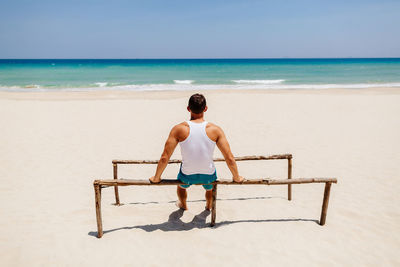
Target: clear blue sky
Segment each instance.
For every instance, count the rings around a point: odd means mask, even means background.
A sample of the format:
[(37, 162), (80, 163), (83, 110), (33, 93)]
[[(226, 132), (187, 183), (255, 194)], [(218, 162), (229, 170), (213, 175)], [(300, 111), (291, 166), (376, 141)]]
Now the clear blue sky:
[(348, 0), (268, 1), (234, 0), (227, 1), (213, 0), (145, 0), (141, 1), (127, 0), (66, 0), (62, 1), (56, 0), (0, 0), (0, 58), (246, 58), (261, 57), (265, 58), (288, 57), (400, 57), (400, 1), (378, 0)]

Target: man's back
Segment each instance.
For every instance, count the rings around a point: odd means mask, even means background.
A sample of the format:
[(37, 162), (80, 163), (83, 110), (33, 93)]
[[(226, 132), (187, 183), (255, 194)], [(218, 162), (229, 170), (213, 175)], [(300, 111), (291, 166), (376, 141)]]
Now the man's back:
[[(243, 178), (239, 177), (235, 160), (226, 137), (222, 129), (217, 125), (213, 123), (209, 122), (206, 124), (205, 131), (207, 136), (211, 141), (215, 142), (217, 146), (223, 155), (225, 159), (227, 164), (233, 175), (233, 179), (239, 182), (243, 180)], [(170, 134), (170, 138), (175, 139), (177, 143), (185, 141), (189, 137), (190, 131), (190, 127), (187, 122), (183, 122), (173, 127)], [(200, 123), (204, 122), (203, 116), (201, 118), (190, 121), (194, 123)]]
[[(176, 136), (178, 140), (178, 142), (181, 142), (185, 140), (189, 135), (190, 131), (190, 127), (187, 121), (186, 121), (179, 124), (174, 127), (177, 131)], [(212, 140), (212, 141), (217, 142), (218, 137), (221, 135), (221, 128), (218, 126), (208, 121), (205, 128), (207, 136)], [(205, 121), (203, 120), (191, 120), (191, 122), (196, 123), (201, 123)]]
[[(215, 173), (215, 168), (213, 160), (213, 155), (216, 142), (214, 140), (210, 139), (207, 133), (207, 129), (208, 122), (203, 120), (199, 122), (192, 121), (188, 121), (184, 122), (184, 126), (188, 125), (188, 127), (182, 127), (182, 131), (184, 129), (186, 138), (184, 140), (179, 142), (181, 148), (182, 162), (181, 169), (182, 173), (187, 175), (194, 174), (211, 174)], [(212, 126), (208, 128), (209, 133), (212, 129)], [(189, 133), (186, 132), (189, 127)]]

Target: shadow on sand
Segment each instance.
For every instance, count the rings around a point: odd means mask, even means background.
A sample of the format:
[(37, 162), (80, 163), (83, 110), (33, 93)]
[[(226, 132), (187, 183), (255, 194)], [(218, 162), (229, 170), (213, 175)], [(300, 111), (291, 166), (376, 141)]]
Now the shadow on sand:
[[(247, 200), (252, 200), (271, 199), (285, 199), (286, 201), (286, 198), (277, 196), (278, 197), (259, 197), (233, 198), (218, 198), (217, 201), (225, 201), (240, 200), (238, 201)], [(154, 201), (151, 201), (147, 202), (134, 202), (123, 204), (121, 202), (121, 205), (140, 205), (155, 204), (170, 203), (174, 203), (177, 201), (160, 202)], [(205, 202), (204, 198), (203, 200), (195, 200), (187, 201), (188, 203), (191, 202)]]
[[(178, 209), (170, 214), (167, 222), (159, 224), (152, 224), (133, 226), (121, 227), (104, 231), (104, 235), (105, 234), (116, 231), (124, 230), (141, 229), (147, 232), (152, 232), (157, 230), (166, 231), (164, 232), (173, 231), (186, 231), (194, 229), (210, 228), (210, 224), (205, 222), (207, 218), (210, 214), (211, 211), (205, 210), (195, 216), (191, 222), (183, 222), (181, 218), (184, 212), (182, 209)], [(217, 222), (213, 229), (226, 225), (234, 224), (239, 223), (244, 223), (277, 222), (293, 222), (298, 221), (309, 222), (313, 222), (318, 224), (318, 220), (310, 219), (267, 219), (265, 220), (247, 220), (227, 221)], [(97, 237), (97, 232), (92, 231), (87, 234), (91, 236)]]

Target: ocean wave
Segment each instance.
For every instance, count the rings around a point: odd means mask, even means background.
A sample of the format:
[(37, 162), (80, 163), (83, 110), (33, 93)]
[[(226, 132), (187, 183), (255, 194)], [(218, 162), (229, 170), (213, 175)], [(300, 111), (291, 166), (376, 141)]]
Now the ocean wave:
[(22, 87), (28, 89), (33, 89), (33, 88), (37, 89), (41, 88), (41, 86), (36, 84), (29, 84), (31, 85), (26, 85)]
[(233, 82), (241, 84), (278, 84), (283, 82), (286, 80), (281, 79), (278, 79), (274, 80), (232, 80)]
[(94, 84), (91, 86), (53, 88), (42, 87), (38, 85), (20, 86), (8, 86), (0, 85), (0, 91), (42, 91), (40, 92), (49, 91), (104, 91), (108, 90), (133, 91), (182, 91), (189, 90), (187, 91), (200, 90), (281, 90), (287, 89), (291, 90), (300, 89), (352, 89), (377, 88), (381, 88), (400, 87), (400, 83), (370, 83), (348, 84), (286, 84), (272, 83), (268, 84), (254, 83), (220, 84), (196, 84), (186, 83), (164, 84), (132, 84), (122, 85), (113, 83), (109, 83), (106, 85), (100, 86)]
[(109, 84), (106, 82), (97, 82), (93, 84), (97, 85), (99, 87), (105, 87)]
[(174, 83), (177, 84), (191, 84), (195, 81), (193, 80), (174, 80)]

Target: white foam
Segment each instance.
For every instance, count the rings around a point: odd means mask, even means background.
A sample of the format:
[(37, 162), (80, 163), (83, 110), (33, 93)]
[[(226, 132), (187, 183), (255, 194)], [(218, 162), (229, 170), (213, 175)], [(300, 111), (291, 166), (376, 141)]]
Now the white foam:
[(179, 84), (191, 84), (195, 81), (191, 80), (174, 80), (174, 83)]
[(41, 86), (36, 84), (29, 84), (31, 85), (27, 85), (22, 88), (26, 88), (29, 89), (34, 88), (38, 89), (42, 87)]
[(232, 80), (233, 82), (241, 84), (278, 84), (283, 82), (286, 81), (282, 79), (279, 79), (275, 80)]
[(98, 83), (93, 83), (96, 85), (100, 87), (105, 87), (109, 84), (106, 82), (96, 82)]
[(245, 83), (229, 84), (194, 84), (186, 83), (164, 84), (144, 84), (140, 85), (136, 84), (123, 85), (111, 84), (113, 83), (101, 86), (66, 88), (51, 88), (41, 87), (38, 85), (32, 85), (27, 88), (26, 87), (10, 86), (0, 86), (0, 91), (102, 91), (111, 90), (134, 91), (164, 91), (207, 90), (269, 90), (292, 89), (352, 89), (377, 88), (400, 87), (400, 83), (371, 83), (349, 84), (276, 84)]
[(227, 90), (231, 89), (236, 90), (243, 90), (260, 89), (258, 90), (269, 89), (275, 90), (284, 89), (331, 89), (335, 88), (352, 89), (374, 88), (383, 87), (400, 87), (400, 83), (380, 83), (378, 84), (291, 84), (236, 84), (169, 84), (147, 84), (139, 85), (135, 84), (125, 85), (119, 85), (110, 87), (96, 88), (92, 88), (95, 90), (110, 90), (155, 91), (163, 91), (167, 90), (171, 91), (194, 90)]

